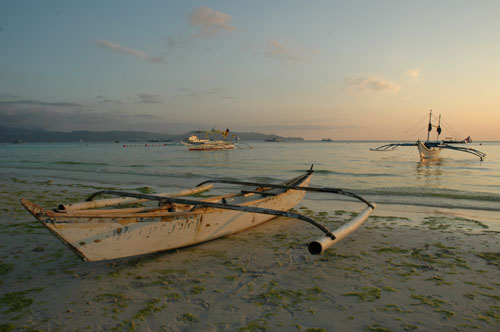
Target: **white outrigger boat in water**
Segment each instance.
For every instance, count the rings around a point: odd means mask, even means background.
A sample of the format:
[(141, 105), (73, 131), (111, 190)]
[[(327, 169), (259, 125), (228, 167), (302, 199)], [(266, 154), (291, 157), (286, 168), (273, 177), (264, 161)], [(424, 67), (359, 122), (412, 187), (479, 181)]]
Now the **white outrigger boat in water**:
[(218, 134), (222, 135), (222, 139), (209, 138), (205, 139), (200, 138), (195, 135), (193, 135), (186, 139), (181, 141), (182, 144), (188, 147), (189, 150), (194, 151), (200, 151), (223, 150), (230, 150), (235, 148), (235, 143), (228, 140), (229, 133), (229, 129), (226, 129), (226, 131), (220, 131), (213, 129), (214, 130), (205, 132), (205, 134), (208, 138), (210, 134)]
[[(153, 253), (192, 245), (229, 235), (256, 226), (277, 216), (293, 218), (312, 224), (323, 232), (324, 236), (309, 244), (310, 254), (319, 254), (355, 230), (367, 220), (376, 205), (355, 194), (341, 189), (308, 187), (313, 173), (312, 167), (306, 173), (281, 184), (269, 184), (239, 181), (211, 180), (203, 182), (195, 188), (178, 193), (153, 195), (116, 191), (102, 191), (94, 193), (84, 202), (73, 204), (62, 204), (53, 210), (47, 210), (25, 199), (21, 199), (21, 203), (29, 212), (84, 261), (100, 261)], [(318, 192), (340, 194), (360, 200), (368, 206), (363, 211), (350, 221), (333, 231), (309, 217), (289, 211), (301, 201), (307, 192)], [(207, 183), (221, 183), (239, 185), (255, 188), (251, 190), (241, 190), (236, 193), (199, 200), (180, 198), (180, 197), (208, 190), (214, 185)], [(153, 207), (128, 207), (116, 208), (111, 206), (142, 203), (149, 203), (158, 205)], [(119, 198), (92, 200), (98, 195), (113, 195)]]
[[(462, 140), (455, 140), (451, 139), (439, 140), (439, 137), (442, 131), (441, 124), (441, 114), (439, 117), (437, 126), (432, 124), (432, 111), (431, 109), (429, 116), (427, 139), (425, 142), (418, 140), (415, 142), (391, 143), (380, 146), (369, 150), (374, 151), (391, 151), (401, 146), (417, 146), (420, 158), (421, 161), (430, 160), (439, 158), (441, 151), (445, 149), (469, 153), (478, 156), (481, 161), (485, 158), (486, 154), (478, 150), (471, 148), (453, 146), (449, 144), (465, 144), (473, 142), (471, 141), (470, 136)], [(430, 141), (430, 134), (433, 128), (436, 128), (437, 136), (435, 141)]]
[(234, 148), (236, 145), (228, 141), (222, 140), (217, 140), (201, 139), (194, 135), (188, 138), (188, 139), (181, 141), (182, 144), (188, 147), (189, 150), (194, 151), (200, 151), (221, 150), (229, 150)]

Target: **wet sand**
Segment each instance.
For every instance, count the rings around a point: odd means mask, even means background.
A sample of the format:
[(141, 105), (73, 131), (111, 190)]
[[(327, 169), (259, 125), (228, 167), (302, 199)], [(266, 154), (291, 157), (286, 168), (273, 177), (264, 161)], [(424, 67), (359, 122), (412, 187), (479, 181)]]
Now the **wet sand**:
[[(318, 230), (303, 222), (284, 218), (277, 218), (263, 225), (238, 234), (192, 247), (152, 255), (106, 262), (84, 263), (37, 222), (18, 202), (22, 196), (48, 208), (55, 207), (58, 203), (81, 200), (99, 188), (78, 185), (0, 178), (0, 235), (0, 331), (322, 331), (500, 331), (500, 235), (497, 216), (479, 212), (472, 218), (467, 211), (379, 205), (370, 220), (356, 232), (320, 256), (311, 256), (307, 251), (307, 243), (321, 235)], [(306, 200), (296, 209), (323, 222), (333, 229), (362, 209), (364, 205), (333, 201)]]

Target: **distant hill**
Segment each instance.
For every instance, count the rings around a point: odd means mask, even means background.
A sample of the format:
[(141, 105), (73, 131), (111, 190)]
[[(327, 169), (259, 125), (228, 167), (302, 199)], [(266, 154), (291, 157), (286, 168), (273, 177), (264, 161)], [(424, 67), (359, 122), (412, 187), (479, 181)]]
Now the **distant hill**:
[(108, 131), (104, 132), (86, 131), (59, 132), (53, 131), (48, 131), (41, 129), (22, 129), (16, 128), (0, 127), (0, 142), (12, 142), (16, 141), (31, 142), (76, 142), (80, 140), (90, 142), (98, 142), (124, 140), (130, 140), (134, 141), (139, 140), (146, 140), (162, 138), (166, 139), (171, 138), (167, 135), (136, 131)]
[[(191, 131), (184, 134), (177, 135), (165, 133), (154, 133), (142, 131), (106, 131), (102, 132), (96, 131), (78, 131), (66, 132), (48, 131), (41, 129), (27, 129), (4, 127), (0, 126), (0, 142), (6, 143), (17, 142), (76, 142), (80, 141), (93, 142), (136, 141), (151, 141), (149, 140), (164, 141), (170, 140), (179, 141), (192, 135), (197, 135), (201, 138), (204, 137), (203, 132), (197, 131)], [(303, 141), (302, 137), (284, 137), (273, 134), (265, 134), (253, 132), (247, 133), (230, 132), (235, 135), (241, 140), (246, 141), (261, 141), (274, 138), (274, 137), (281, 138), (285, 141)]]
[(282, 138), (284, 142), (285, 141), (301, 141), (305, 140), (301, 137), (285, 137), (273, 134), (265, 134), (254, 132), (252, 132), (248, 133), (244, 132), (242, 133), (232, 133), (234, 134), (244, 141), (258, 141), (269, 140), (275, 138)]

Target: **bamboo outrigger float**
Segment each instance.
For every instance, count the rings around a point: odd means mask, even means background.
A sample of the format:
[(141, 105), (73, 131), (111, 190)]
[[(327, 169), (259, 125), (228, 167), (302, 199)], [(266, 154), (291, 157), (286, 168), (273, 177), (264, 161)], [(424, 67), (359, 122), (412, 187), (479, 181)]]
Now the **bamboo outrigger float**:
[[(478, 150), (471, 148), (461, 147), (450, 145), (451, 144), (466, 144), (472, 142), (470, 136), (462, 140), (453, 140), (451, 139), (439, 140), (439, 137), (442, 131), (441, 124), (441, 115), (439, 116), (438, 125), (436, 126), (432, 124), (432, 111), (431, 109), (429, 116), (427, 139), (425, 142), (419, 140), (412, 142), (394, 143), (386, 144), (370, 150), (373, 151), (390, 151), (394, 150), (398, 147), (405, 146), (417, 146), (420, 158), (421, 161), (435, 159), (439, 157), (441, 151), (445, 149), (469, 153), (479, 157), (481, 161), (485, 158), (486, 154)], [(436, 128), (437, 136), (435, 141), (430, 141), (430, 134), (433, 128)]]
[[(238, 181), (212, 180), (200, 184), (194, 189), (178, 193), (154, 195), (116, 191), (101, 191), (93, 194), (83, 203), (60, 205), (57, 209), (47, 210), (25, 199), (21, 199), (21, 203), (28, 211), (84, 261), (94, 261), (114, 259), (151, 253), (192, 245), (228, 235), (256, 226), (277, 216), (293, 218), (310, 223), (322, 231), (325, 235), (308, 245), (311, 254), (319, 254), (358, 228), (369, 216), (376, 206), (355, 194), (341, 189), (309, 187), (313, 172), (312, 167), (307, 172), (282, 184), (268, 184)], [(357, 217), (338, 229), (333, 231), (309, 217), (289, 211), (301, 201), (307, 192), (321, 192), (338, 194), (348, 196), (364, 202), (367, 206)], [(200, 200), (187, 199), (178, 197), (208, 190), (212, 187), (206, 183), (222, 183), (256, 187), (254, 190), (242, 190), (237, 193)], [(141, 202), (159, 202), (157, 207), (148, 207), (104, 208), (119, 204), (134, 204)], [(95, 197), (103, 194), (119, 196), (119, 198), (92, 201)]]

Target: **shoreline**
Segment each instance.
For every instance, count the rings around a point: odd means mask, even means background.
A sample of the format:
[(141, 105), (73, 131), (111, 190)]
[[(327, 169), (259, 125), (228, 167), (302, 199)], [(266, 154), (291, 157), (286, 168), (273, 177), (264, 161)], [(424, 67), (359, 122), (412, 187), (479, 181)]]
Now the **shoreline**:
[[(131, 331), (308, 331), (427, 331), (431, 330), (496, 331), (500, 325), (499, 291), (500, 287), (500, 249), (498, 245), (498, 217), (483, 212), (379, 205), (367, 222), (357, 231), (319, 256), (311, 256), (307, 251), (307, 244), (321, 235), (314, 227), (300, 221), (278, 218), (247, 231), (187, 248), (156, 254), (107, 262), (85, 263), (80, 260), (27, 213), (18, 202), (21, 195), (30, 198), (48, 208), (70, 197), (80, 201), (88, 192), (88, 187), (39, 185), (1, 179), (3, 189), (0, 195), (5, 203), (0, 212), (2, 240), (0, 246), (0, 322), (0, 331), (16, 330)], [(363, 208), (363, 204), (332, 200), (327, 202), (306, 199), (295, 209), (335, 228)]]

